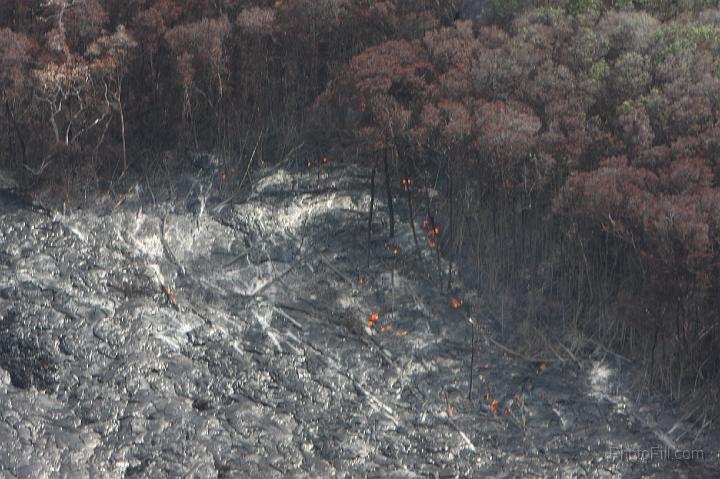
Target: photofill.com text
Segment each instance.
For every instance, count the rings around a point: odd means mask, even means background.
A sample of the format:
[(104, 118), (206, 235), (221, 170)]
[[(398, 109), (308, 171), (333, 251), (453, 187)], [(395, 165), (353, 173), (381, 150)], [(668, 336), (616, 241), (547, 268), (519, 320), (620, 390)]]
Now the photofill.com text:
[(659, 446), (646, 449), (635, 449), (620, 447), (610, 447), (610, 454), (613, 459), (619, 458), (623, 461), (628, 462), (672, 461), (684, 461), (697, 460), (701, 461), (705, 459), (704, 450), (679, 449), (675, 450), (662, 446)]

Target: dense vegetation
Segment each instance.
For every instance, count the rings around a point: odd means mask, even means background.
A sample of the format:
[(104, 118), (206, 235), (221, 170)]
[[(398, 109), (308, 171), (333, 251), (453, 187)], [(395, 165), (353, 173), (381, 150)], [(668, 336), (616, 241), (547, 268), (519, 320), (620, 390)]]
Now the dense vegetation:
[[(0, 166), (14, 171), (29, 192), (43, 187), (68, 198), (86, 189), (111, 184), (127, 173), (166, 171), (176, 167), (189, 150), (211, 150), (226, 158), (224, 177), (232, 185), (258, 151), (263, 161), (281, 158), (301, 145), (310, 162), (325, 156), (363, 162), (386, 173), (390, 189), (411, 199), (412, 194), (443, 223), (440, 246), (491, 304), (509, 294), (527, 322), (584, 331), (620, 352), (644, 360), (650, 378), (677, 398), (718, 392), (720, 270), (720, 11), (717, 0), (488, 0), (484, 2), (325, 0), (42, 0), (6, 0), (0, 7)], [(442, 193), (429, 209), (430, 187)], [(480, 17), (462, 19), (475, 10)]]

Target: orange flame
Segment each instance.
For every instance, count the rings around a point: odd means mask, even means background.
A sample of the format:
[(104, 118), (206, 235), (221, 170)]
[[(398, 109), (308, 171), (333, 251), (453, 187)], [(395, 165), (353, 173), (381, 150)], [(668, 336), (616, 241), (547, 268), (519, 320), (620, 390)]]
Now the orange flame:
[(450, 302), (451, 306), (453, 309), (457, 309), (461, 307), (464, 303), (464, 302), (462, 299), (458, 300), (459, 299), (452, 298)]

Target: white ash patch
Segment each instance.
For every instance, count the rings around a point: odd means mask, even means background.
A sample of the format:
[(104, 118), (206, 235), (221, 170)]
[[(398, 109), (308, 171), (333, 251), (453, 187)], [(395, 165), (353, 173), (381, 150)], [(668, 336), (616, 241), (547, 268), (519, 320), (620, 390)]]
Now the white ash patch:
[(603, 398), (610, 394), (610, 380), (612, 375), (612, 371), (607, 364), (597, 361), (596, 360), (588, 374), (591, 387), (591, 394), (596, 397)]

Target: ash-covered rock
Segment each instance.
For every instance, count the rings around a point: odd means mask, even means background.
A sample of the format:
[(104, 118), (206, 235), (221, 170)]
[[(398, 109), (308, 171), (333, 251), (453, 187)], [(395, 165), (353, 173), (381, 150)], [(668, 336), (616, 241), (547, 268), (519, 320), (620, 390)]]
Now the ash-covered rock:
[[(439, 295), (429, 250), (417, 255), (408, 224), (399, 226), (396, 256), (384, 250), (385, 211), (377, 213), (370, 269), (366, 268), (367, 171), (334, 167), (321, 173), (275, 171), (261, 178), (243, 203), (189, 212), (174, 201), (142, 202), (106, 213), (86, 209), (52, 219), (24, 208), (0, 212), (0, 472), (10, 478), (251, 477), (698, 477), (716, 472), (717, 457), (707, 449), (704, 461), (632, 461), (616, 452), (658, 447), (658, 431), (669, 431), (677, 416), (657, 417), (654, 424), (623, 400), (622, 383), (608, 373), (592, 382), (587, 375), (602, 369), (555, 361), (542, 366), (508, 355), (486, 338), (496, 336), (495, 325), (479, 312), (475, 346), (473, 396), (468, 399), (471, 333), (466, 311), (450, 307), (447, 296)], [(367, 322), (374, 311), (380, 319), (371, 330)]]

